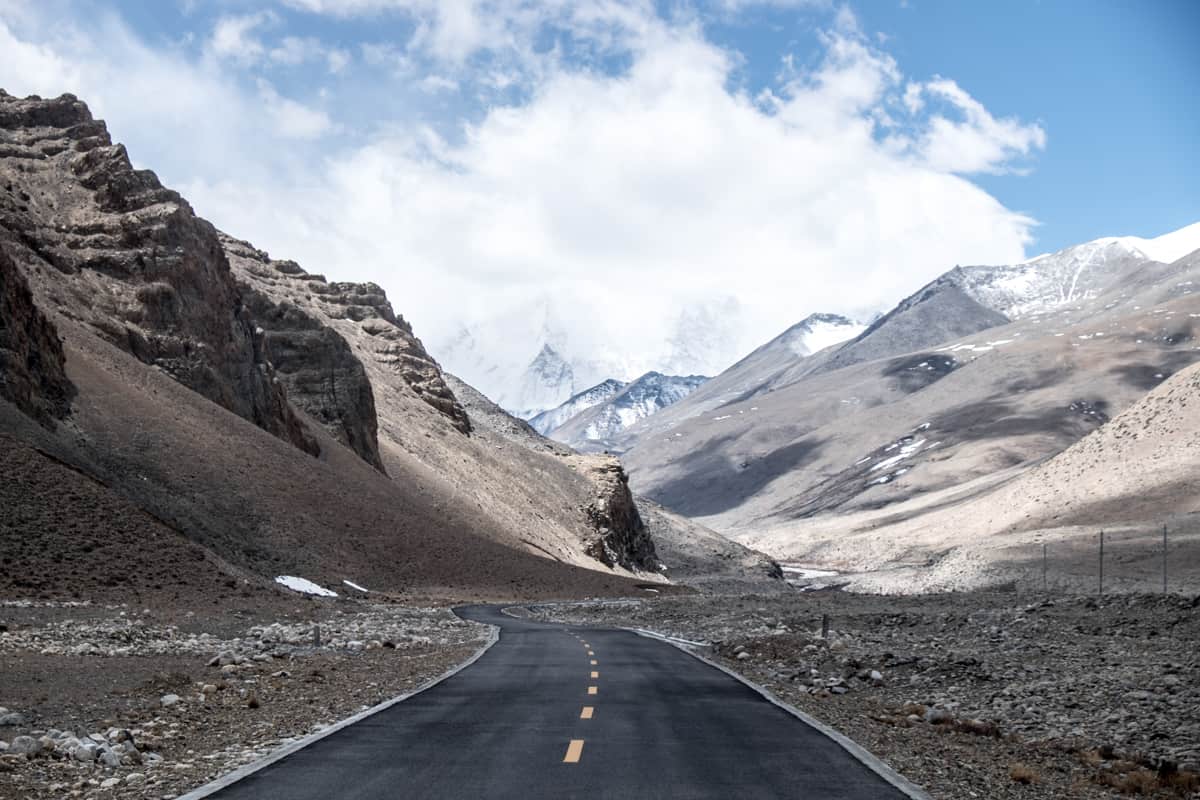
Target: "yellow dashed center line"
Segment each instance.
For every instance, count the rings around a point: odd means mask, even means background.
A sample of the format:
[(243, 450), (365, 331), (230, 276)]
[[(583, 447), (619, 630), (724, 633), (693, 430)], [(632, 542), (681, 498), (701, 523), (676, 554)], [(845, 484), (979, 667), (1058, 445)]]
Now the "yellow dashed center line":
[(598, 691), (598, 687), (594, 686), (589, 686), (587, 691), (588, 695), (596, 695)]
[(593, 679), (597, 679), (599, 676), (599, 672), (597, 671), (591, 671), (590, 676)]
[(564, 763), (578, 763), (580, 759), (584, 743), (584, 740), (578, 739), (572, 739), (570, 742), (563, 760)]
[(582, 719), (592, 719), (594, 711), (594, 707), (590, 706), (583, 706), (580, 717)]

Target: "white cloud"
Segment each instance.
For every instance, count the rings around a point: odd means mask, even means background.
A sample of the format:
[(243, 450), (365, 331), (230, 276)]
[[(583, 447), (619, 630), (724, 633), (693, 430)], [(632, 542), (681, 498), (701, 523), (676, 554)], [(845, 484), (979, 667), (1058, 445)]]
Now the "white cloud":
[[(1045, 145), (1041, 128), (995, 117), (950, 80), (908, 83), (897, 61), (870, 43), (847, 14), (822, 38), (822, 57), (814, 69), (787, 68), (782, 83), (754, 98), (731, 88), (739, 57), (708, 42), (697, 23), (663, 21), (646, 5), (612, 1), (508, 3), (499, 19), (488, 10), (501, 3), (462, 4), (454, 21), (447, 5), (412, 2), (293, 0), (293, 4), (331, 13), (378, 13), (395, 6), (419, 17), (417, 45), (358, 47), (360, 69), (387, 67), (398, 86), (466, 89), (516, 80), (523, 99), (487, 108), (457, 135), (441, 135), (414, 118), (376, 120), (372, 139), (345, 144), (329, 111), (283, 97), (267, 82), (240, 84), (233, 67), (208, 58), (193, 64), (151, 49), (115, 23), (94, 35), (47, 28), (16, 37), (0, 24), (1, 80), (12, 91), (76, 91), (109, 121), (136, 157), (174, 180), (200, 211), (229, 232), (340, 280), (376, 280), (437, 353), (463, 325), (501, 315), (533, 321), (531, 306), (547, 306), (570, 354), (628, 372), (662, 366), (710, 373), (814, 310), (864, 314), (885, 307), (954, 263), (1004, 263), (1022, 260), (1032, 221), (1007, 209), (960, 173), (1000, 169)], [(454, 70), (452, 60), (492, 45), (527, 55), (525, 14), (550, 6), (558, 23), (628, 55), (629, 70), (617, 75), (571, 63), (560, 53)], [(513, 334), (491, 343), (497, 363), (519, 363), (532, 340)], [(719, 329), (704, 353), (685, 352), (681, 329), (694, 342)]]
[(912, 145), (930, 167), (941, 171), (963, 173), (994, 173), (1010, 171), (1012, 161), (1044, 148), (1046, 143), (1046, 132), (1037, 124), (1027, 124), (1013, 118), (996, 119), (987, 109), (952, 80), (938, 78), (923, 84), (910, 84), (906, 89), (904, 99), (910, 109), (921, 110), (925, 97), (942, 102), (954, 111), (958, 120), (938, 113), (929, 120), (924, 131)]
[(255, 30), (278, 21), (275, 15), (269, 12), (260, 12), (252, 14), (224, 16), (218, 19), (209, 42), (209, 50), (216, 58), (226, 58), (244, 64), (251, 64), (260, 60), (266, 52), (265, 46), (254, 34)]
[[(385, 284), (436, 351), (455, 335), (461, 323), (519, 311), (546, 296), (569, 326), (570, 347), (579, 358), (607, 358), (634, 371), (659, 366), (678, 354), (678, 329), (710, 313), (728, 323), (721, 349), (677, 367), (711, 372), (814, 310), (862, 313), (884, 307), (954, 263), (1001, 263), (1021, 260), (1031, 223), (967, 181), (913, 154), (893, 151), (877, 140), (874, 112), (903, 82), (895, 61), (858, 40), (830, 33), (825, 62), (814, 72), (794, 77), (767, 109), (727, 88), (732, 61), (726, 53), (689, 34), (667, 37), (640, 53), (627, 76), (558, 72), (525, 105), (495, 108), (454, 146), (426, 131), (391, 134), (330, 163), (320, 224), (307, 235), (296, 214), (317, 215), (316, 209), (283, 208), (269, 197), (259, 209), (243, 197), (205, 193), (206, 204), (258, 220), (272, 242), (324, 269)], [(528, 338), (492, 343), (500, 362), (532, 358)]]
[(352, 61), (352, 57), (350, 53), (345, 50), (338, 48), (332, 48), (327, 51), (325, 55), (329, 71), (334, 74), (338, 74), (344, 71), (346, 67), (350, 65)]
[(334, 127), (332, 120), (324, 111), (311, 108), (294, 100), (279, 95), (271, 85), (261, 79), (258, 83), (259, 95), (266, 113), (273, 120), (275, 133), (284, 139), (315, 139), (331, 131)]
[(448, 92), (458, 91), (459, 86), (458, 82), (450, 78), (440, 75), (433, 74), (423, 78), (417, 83), (421, 90), (429, 93)]

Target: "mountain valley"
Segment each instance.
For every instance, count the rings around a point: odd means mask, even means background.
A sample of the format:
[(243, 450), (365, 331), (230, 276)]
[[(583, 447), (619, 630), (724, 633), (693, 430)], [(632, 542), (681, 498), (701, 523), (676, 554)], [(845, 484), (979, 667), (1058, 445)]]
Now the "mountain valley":
[[(1194, 290), (1200, 253), (1185, 250), (1200, 243), (1200, 225), (1168, 237), (1173, 247), (1143, 245), (1173, 262), (1157, 262), (1120, 240), (1090, 243), (1013, 267), (957, 267), (917, 292), (847, 343), (778, 366), (764, 348), (687, 399), (630, 429), (621, 445), (637, 491), (784, 560), (808, 562), (851, 573), (886, 570), (857, 584), (879, 590), (964, 588), (1006, 582), (1015, 576), (1004, 564), (1024, 565), (1044, 531), (1058, 539), (1082, 525), (1141, 524), (1151, 531), (1166, 522), (1182, 537), (1194, 535), (1193, 508), (1184, 494), (1150, 508), (1130, 501), (1148, 491), (1120, 474), (1109, 477), (1102, 501), (1111, 513), (1095, 513), (1092, 502), (1057, 505), (1052, 512), (994, 513), (1013, 501), (1004, 485), (1042, 485), (1050, 473), (1040, 463), (1108, 433), (1111, 419), (1138, 403), (1149, 389), (1177, 385), (1200, 355), (1193, 332), (1200, 305)], [(1029, 544), (1021, 558), (994, 538), (1017, 533)], [(1182, 461), (1160, 478), (1164, 490), (1188, 475)]]
[[(471, 699), (449, 683), (455, 710), (532, 693), (526, 734), (585, 730), (590, 754), (615, 746), (600, 736), (651, 716), (620, 692), (649, 691), (673, 701), (675, 646), (711, 660), (867, 744), (941, 800), (970, 796), (1111, 798), (1138, 780), (1159, 797), (1194, 798), (1200, 771), (1189, 710), (1200, 665), (1194, 646), (1200, 585), (1200, 223), (1151, 239), (1111, 236), (1010, 265), (930, 265), (931, 281), (878, 314), (811, 313), (796, 296), (799, 322), (737, 359), (732, 305), (704, 304), (654, 321), (670, 334), (625, 354), (612, 342), (581, 344), (540, 296), (429, 349), (404, 315), (412, 284), (339, 281), (331, 265), (297, 263), (216, 228), (128, 153), (78, 97), (19, 97), (0, 93), (0, 676), (0, 798), (172, 798), (433, 684), (504, 642), (516, 665), (506, 677)], [(569, 632), (571, 681), (587, 647), (591, 685), (581, 708), (572, 693), (562, 721), (553, 658)], [(688, 708), (759, 700), (732, 681)], [(572, 763), (555, 742), (546, 764)], [(613, 647), (596, 657), (584, 634)], [(731, 677), (700, 670), (705, 687)], [(1045, 776), (1022, 780), (1027, 761)], [(1103, 697), (1099, 712), (1079, 698)]]

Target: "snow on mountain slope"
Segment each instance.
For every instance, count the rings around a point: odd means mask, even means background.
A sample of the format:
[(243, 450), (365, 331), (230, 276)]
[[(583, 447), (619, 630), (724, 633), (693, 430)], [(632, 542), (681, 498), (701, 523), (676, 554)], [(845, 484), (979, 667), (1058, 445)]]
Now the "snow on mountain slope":
[(702, 415), (723, 405), (770, 391), (778, 386), (790, 372), (799, 368), (813, 355), (852, 339), (862, 333), (868, 326), (836, 314), (816, 313), (795, 324), (718, 375), (706, 381), (684, 400), (624, 431), (617, 440), (607, 443), (615, 451), (626, 451), (640, 436), (668, 429), (683, 420)]
[(1200, 222), (1152, 239), (1136, 237), (1105, 237), (1037, 257), (1021, 264), (1000, 266), (973, 266), (957, 268), (947, 275), (978, 302), (1015, 320), (1093, 298), (1114, 286), (1126, 272), (1150, 262), (1171, 263), (1200, 248)]
[(546, 435), (572, 418), (592, 407), (610, 399), (627, 387), (627, 383), (614, 379), (609, 379), (573, 396), (559, 406), (539, 414), (529, 420), (530, 425), (541, 434)]
[(1121, 240), (1136, 248), (1153, 260), (1163, 263), (1172, 263), (1193, 252), (1200, 249), (1200, 221), (1172, 232), (1150, 239), (1144, 239), (1137, 237), (1123, 237)]
[(442, 365), (512, 414), (526, 420), (562, 404), (577, 394), (610, 378), (626, 380), (651, 368), (640, 355), (615, 353), (610, 343), (585, 341), (557, 314), (548, 298), (539, 298), (520, 308), (462, 328), (455, 337), (432, 346), (431, 351)]
[(565, 395), (569, 396), (575, 385), (574, 368), (554, 349), (547, 343), (522, 374), (516, 395), (508, 397), (506, 407), (511, 408), (516, 415), (522, 418), (528, 418), (539, 413), (542, 409), (551, 408), (563, 401)]
[(1013, 319), (1046, 312), (1061, 306), (1092, 298), (1103, 292), (1123, 271), (1151, 260), (1127, 239), (1105, 238), (1066, 248), (1055, 253), (1040, 256), (1023, 264), (1000, 266), (974, 266), (957, 268), (947, 275), (976, 301)]
[(811, 315), (787, 330), (778, 337), (757, 350), (752, 355), (761, 354), (769, 349), (786, 347), (792, 354), (803, 357), (853, 338), (865, 330), (866, 325), (835, 314), (816, 313)]
[(613, 439), (624, 430), (686, 397), (708, 379), (703, 376), (672, 376), (650, 371), (629, 384), (607, 401), (597, 404), (570, 419), (550, 432), (551, 437), (582, 450), (609, 449)]

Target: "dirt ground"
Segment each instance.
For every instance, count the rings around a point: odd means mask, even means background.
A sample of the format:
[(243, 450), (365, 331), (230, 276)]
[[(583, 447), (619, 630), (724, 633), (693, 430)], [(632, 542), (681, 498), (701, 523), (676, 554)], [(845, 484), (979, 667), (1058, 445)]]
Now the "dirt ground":
[[(299, 599), (235, 613), (216, 614), (42, 601), (0, 602), (0, 676), (0, 798), (163, 798), (179, 795), (300, 737), (420, 685), (470, 657), (486, 641), (487, 628), (463, 621), (445, 609)], [(314, 645), (313, 628), (319, 629), (320, 643)]]

